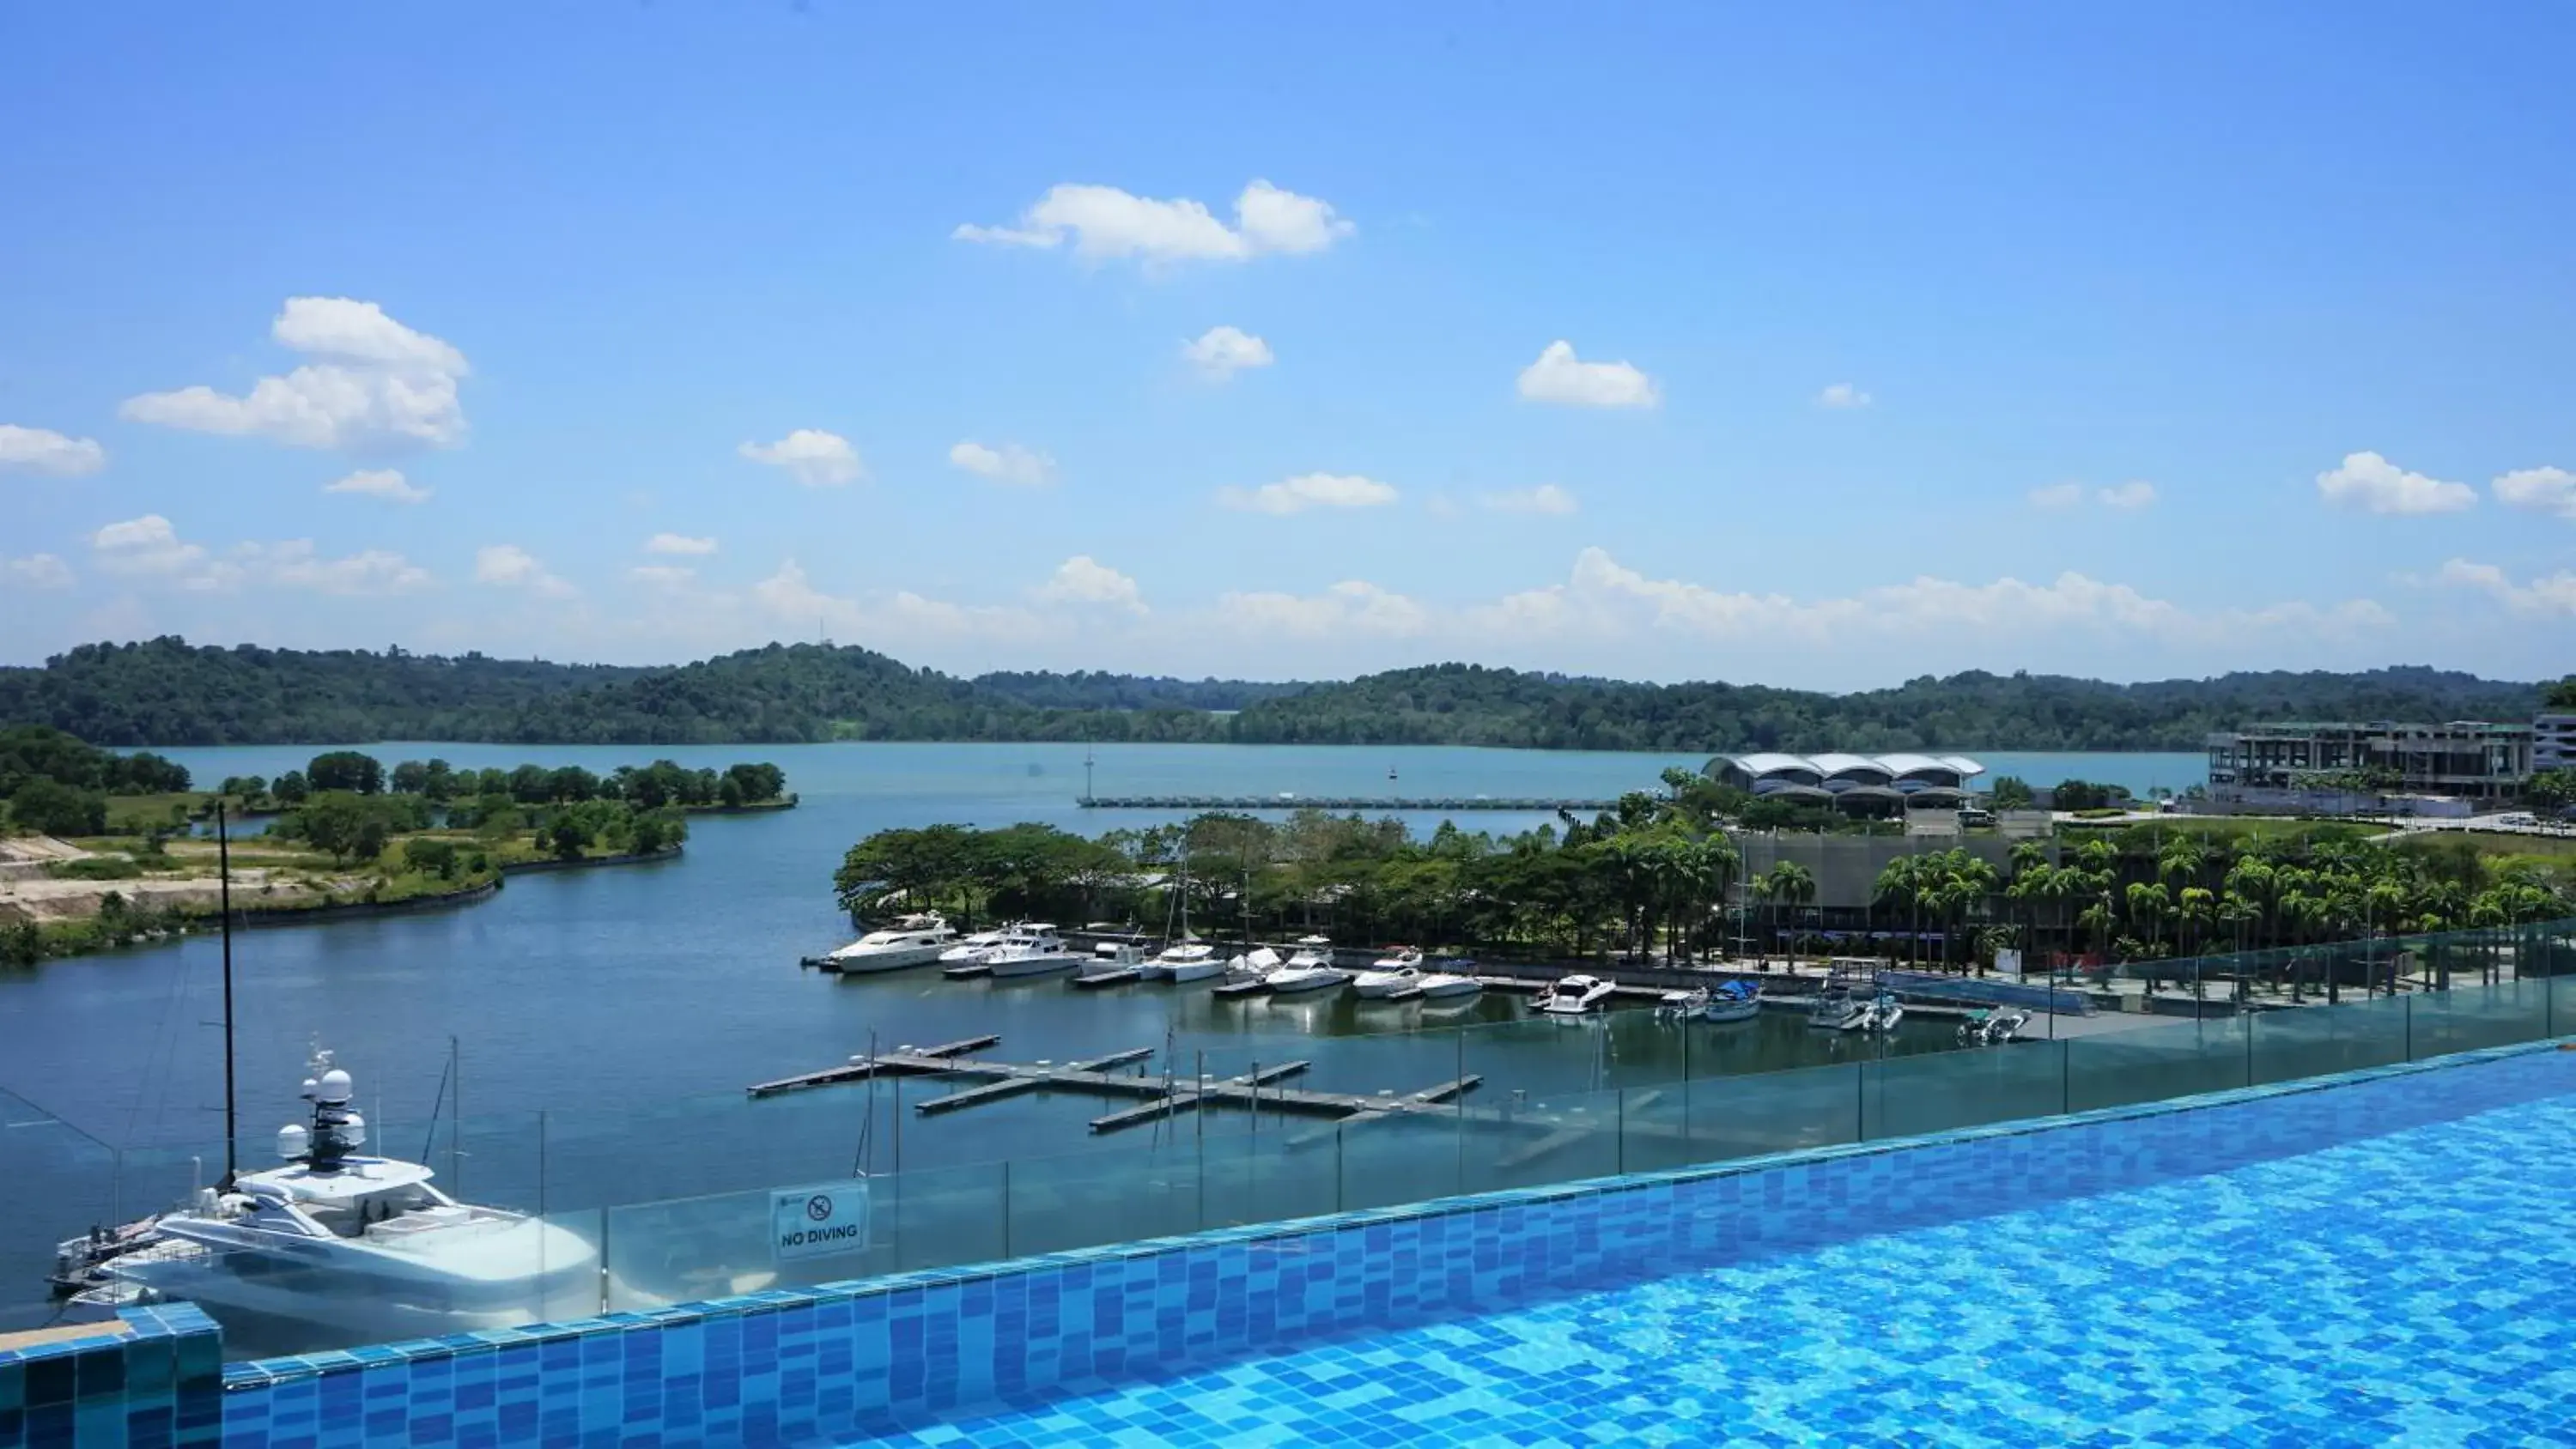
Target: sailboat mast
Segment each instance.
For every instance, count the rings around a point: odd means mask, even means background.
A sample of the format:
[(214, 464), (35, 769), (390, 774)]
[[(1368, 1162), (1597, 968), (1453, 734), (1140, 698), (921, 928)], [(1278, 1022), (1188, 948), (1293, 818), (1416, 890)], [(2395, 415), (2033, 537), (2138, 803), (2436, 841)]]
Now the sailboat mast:
[(225, 1119), (225, 1165), (224, 1187), (230, 1190), (237, 1176), (237, 1095), (235, 1071), (234, 1008), (232, 943), (233, 922), (230, 901), (227, 815), (223, 800), (219, 797), (215, 803), (219, 856), (219, 884), (221, 920)]

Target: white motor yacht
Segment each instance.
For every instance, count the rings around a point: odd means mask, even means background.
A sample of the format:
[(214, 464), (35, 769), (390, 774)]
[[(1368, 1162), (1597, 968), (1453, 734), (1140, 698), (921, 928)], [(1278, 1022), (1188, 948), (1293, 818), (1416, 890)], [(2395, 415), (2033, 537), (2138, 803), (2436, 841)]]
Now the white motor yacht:
[(1030, 923), (1015, 927), (984, 961), (993, 978), (1012, 978), (1048, 974), (1074, 969), (1086, 963), (1089, 958), (1065, 947), (1052, 925)]
[(240, 1174), (224, 1187), (199, 1189), (188, 1204), (123, 1229), (64, 1242), (57, 1251), (57, 1283), (89, 1285), (74, 1301), (108, 1304), (141, 1298), (189, 1300), (219, 1319), (237, 1313), (307, 1326), (317, 1333), (358, 1342), (384, 1342), (587, 1316), (601, 1308), (600, 1264), (593, 1244), (571, 1231), (526, 1214), (458, 1202), (433, 1186), (430, 1167), (362, 1153), (366, 1123), (353, 1107), (351, 1077), (318, 1052), (303, 1094), (313, 1105), (311, 1127), (292, 1123), (279, 1132), (280, 1169)]
[(1274, 994), (1291, 994), (1337, 987), (1351, 980), (1351, 974), (1333, 966), (1329, 948), (1308, 947), (1299, 950), (1267, 976), (1267, 983)]
[(1861, 1025), (1865, 1030), (1882, 1033), (1893, 1031), (1904, 1016), (1904, 1006), (1893, 994), (1882, 992), (1869, 1005)]
[(978, 963), (983, 961), (1004, 942), (1012, 927), (1006, 925), (989, 930), (972, 933), (962, 937), (952, 946), (942, 952), (936, 959), (942, 966)]
[(1430, 962), (1417, 977), (1416, 984), (1420, 996), (1426, 999), (1452, 999), (1476, 995), (1483, 990), (1483, 983), (1475, 973), (1475, 962), (1462, 958)]
[(1422, 972), (1413, 966), (1388, 970), (1372, 969), (1357, 973), (1352, 979), (1352, 987), (1357, 996), (1367, 999), (1380, 999), (1412, 990), (1420, 985)]
[(1809, 1011), (1809, 1026), (1818, 1029), (1840, 1031), (1855, 1030), (1865, 1025), (1870, 1014), (1870, 1004), (1857, 998), (1846, 987), (1828, 987), (1818, 995)]
[(1424, 954), (1420, 949), (1408, 946), (1391, 947), (1370, 966), (1370, 971), (1394, 971), (1420, 967), (1424, 959)]
[(1578, 973), (1543, 988), (1534, 1002), (1535, 1008), (1543, 1014), (1563, 1016), (1585, 1015), (1599, 1009), (1610, 997), (1616, 987), (1614, 983)]
[(870, 931), (856, 940), (828, 954), (816, 963), (825, 971), (852, 975), (900, 969), (933, 963), (958, 942), (956, 932), (936, 913), (904, 917), (891, 926)]

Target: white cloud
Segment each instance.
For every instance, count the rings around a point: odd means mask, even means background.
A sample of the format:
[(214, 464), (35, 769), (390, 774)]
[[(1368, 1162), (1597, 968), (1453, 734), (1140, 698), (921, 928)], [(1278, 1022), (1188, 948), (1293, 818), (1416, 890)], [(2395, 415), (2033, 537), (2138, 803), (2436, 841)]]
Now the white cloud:
[(1979, 585), (1928, 577), (1804, 602), (1785, 595), (1724, 590), (1689, 581), (1651, 578), (1595, 547), (1582, 550), (1567, 583), (1515, 594), (1467, 613), (1474, 632), (1491, 639), (1522, 640), (1548, 635), (1606, 640), (1632, 637), (1640, 629), (1732, 641), (1813, 647), (1862, 639), (1945, 640), (1968, 634), (2006, 635), (2074, 631), (2201, 645), (2241, 642), (2250, 636), (2276, 632), (2301, 637), (2360, 634), (2395, 622), (2382, 606), (2362, 599), (2324, 607), (2295, 602), (2245, 609), (2197, 611), (2145, 595), (2132, 586), (2101, 581), (2070, 571), (2042, 584), (2007, 577)]
[(205, 546), (182, 540), (169, 520), (156, 513), (108, 525), (91, 535), (93, 559), (103, 572), (196, 592), (230, 591), (250, 584), (350, 596), (413, 592), (431, 585), (433, 576), (398, 553), (372, 549), (336, 559), (321, 557), (312, 539), (240, 543), (216, 559)]
[(1571, 343), (1559, 339), (1547, 345), (1537, 359), (1518, 376), (1519, 395), (1527, 400), (1572, 406), (1604, 408), (1652, 408), (1661, 400), (1655, 383), (1643, 372), (1627, 362), (1580, 362)]
[(2549, 576), (2535, 576), (2525, 585), (2516, 585), (2502, 567), (2455, 558), (2446, 561), (2436, 578), (2441, 582), (2483, 590), (2519, 613), (2576, 616), (2576, 571), (2563, 570)]
[(807, 487), (842, 486), (866, 477), (866, 470), (854, 447), (844, 437), (818, 429), (798, 429), (772, 444), (742, 443), (738, 448), (739, 456), (786, 470), (795, 481)]
[(429, 572), (394, 552), (371, 549), (337, 559), (319, 558), (313, 541), (306, 539), (267, 544), (247, 543), (235, 547), (228, 556), (227, 566), (240, 570), (239, 580), (345, 596), (410, 593), (428, 587), (433, 581)]
[(1324, 250), (1356, 229), (1326, 202), (1289, 192), (1257, 178), (1235, 200), (1236, 226), (1230, 227), (1197, 200), (1143, 198), (1112, 186), (1058, 183), (1009, 226), (960, 225), (950, 234), (957, 240), (1053, 249), (1071, 238), (1075, 255), (1088, 262), (1135, 257), (1150, 264), (1194, 260), (1244, 260), (1263, 253), (1308, 253)]
[(2509, 506), (2550, 513), (2576, 521), (2576, 474), (2555, 466), (2510, 471), (2491, 480), (2491, 490), (2498, 501)]
[(701, 556), (717, 553), (718, 543), (714, 537), (690, 537), (662, 531), (648, 539), (643, 546), (645, 552), (660, 555)]
[(1550, 483), (1527, 489), (1513, 490), (1483, 495), (1479, 501), (1488, 510), (1511, 513), (1554, 515), (1570, 515), (1578, 511), (1578, 502), (1572, 494), (1558, 485)]
[(556, 598), (570, 597), (578, 592), (570, 583), (549, 572), (536, 557), (516, 544), (482, 546), (477, 552), (474, 577), (477, 582), (497, 587), (523, 589), (543, 597)]
[(1392, 505), (1399, 496), (1395, 487), (1363, 476), (1312, 473), (1249, 489), (1230, 486), (1218, 490), (1219, 502), (1229, 508), (1287, 516), (1313, 508), (1349, 509)]
[(1817, 407), (1838, 410), (1861, 409), (1870, 406), (1874, 400), (1873, 396), (1850, 383), (1837, 383), (1826, 386), (1816, 395), (1814, 402)]
[(662, 586), (671, 586), (684, 584), (694, 579), (696, 571), (693, 567), (673, 565), (638, 565), (629, 569), (629, 576), (637, 581)]
[[(2152, 506), (2160, 496), (2154, 484), (2141, 480), (2133, 480), (2092, 490), (2091, 499), (2102, 507), (2122, 511), (2138, 511)], [(2032, 506), (2048, 511), (2062, 511), (2078, 507), (2086, 501), (2086, 490), (2082, 484), (2070, 481), (2034, 488), (2026, 495)]]
[(1048, 455), (1009, 442), (995, 448), (971, 440), (958, 442), (949, 450), (948, 459), (953, 467), (996, 481), (1025, 486), (1041, 486), (1053, 480), (1054, 460)]
[(1230, 325), (1219, 325), (1212, 328), (1195, 340), (1184, 344), (1181, 355), (1211, 380), (1221, 382), (1227, 380), (1237, 371), (1270, 366), (1274, 360), (1273, 352), (1264, 339), (1244, 332)]
[(1321, 594), (1300, 596), (1281, 592), (1241, 592), (1224, 594), (1217, 602), (1216, 615), (1219, 623), (1257, 639), (1331, 640), (1356, 634), (1400, 638), (1416, 637), (1428, 632), (1434, 620), (1430, 611), (1413, 599), (1362, 580), (1338, 582)]
[(0, 471), (22, 471), (61, 477), (95, 474), (106, 465), (105, 449), (93, 439), (75, 438), (51, 430), (0, 423)]
[(819, 624), (841, 638), (861, 640), (881, 648), (967, 641), (1021, 643), (1064, 634), (1062, 622), (1023, 608), (958, 605), (903, 590), (865, 600), (828, 594), (815, 587), (799, 564), (790, 558), (769, 578), (752, 585), (751, 597), (774, 622), (801, 632)]
[(1042, 602), (1065, 603), (1113, 607), (1140, 615), (1148, 612), (1136, 580), (1085, 555), (1076, 555), (1060, 565), (1047, 582), (1034, 589), (1031, 596)]
[(2375, 514), (2415, 515), (2457, 512), (2474, 506), (2476, 492), (2466, 484), (2440, 480), (2401, 469), (2376, 452), (2365, 451), (2347, 455), (2339, 467), (2316, 475), (2316, 486), (2327, 503), (2339, 506), (2356, 506)]
[(416, 504), (431, 497), (433, 490), (409, 483), (401, 472), (389, 468), (353, 472), (323, 487), (324, 493), (363, 495), (403, 504)]
[(259, 380), (239, 397), (201, 385), (129, 398), (119, 412), (132, 420), (209, 433), (259, 436), (291, 446), (326, 449), (398, 446), (449, 446), (461, 441), (467, 429), (456, 386), (469, 370), (462, 352), (440, 339), (414, 330), (387, 316), (378, 304), (342, 298), (290, 297), (270, 328), (273, 339), (289, 349), (327, 359)]
[(50, 553), (39, 553), (28, 557), (0, 560), (0, 585), (37, 590), (56, 590), (70, 588), (75, 581), (73, 573), (63, 559)]
[(99, 567), (110, 574), (151, 577), (176, 577), (196, 573), (209, 558), (203, 546), (182, 542), (167, 517), (149, 513), (135, 519), (108, 524), (95, 532), (90, 541)]

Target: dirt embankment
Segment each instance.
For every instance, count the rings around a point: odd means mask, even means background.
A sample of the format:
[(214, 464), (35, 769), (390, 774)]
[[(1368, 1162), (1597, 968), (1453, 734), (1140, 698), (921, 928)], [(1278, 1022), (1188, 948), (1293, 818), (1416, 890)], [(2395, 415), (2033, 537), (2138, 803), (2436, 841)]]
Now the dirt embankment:
[[(212, 912), (218, 909), (222, 889), (213, 872), (148, 874), (138, 878), (107, 880), (56, 879), (44, 873), (46, 864), (96, 857), (63, 841), (41, 836), (0, 839), (0, 926), (21, 921), (50, 922), (96, 917), (111, 891), (135, 909)], [(232, 893), (236, 909), (270, 909), (318, 903), (324, 891), (267, 867), (237, 866), (233, 871)], [(356, 880), (331, 881), (332, 889), (355, 889)]]

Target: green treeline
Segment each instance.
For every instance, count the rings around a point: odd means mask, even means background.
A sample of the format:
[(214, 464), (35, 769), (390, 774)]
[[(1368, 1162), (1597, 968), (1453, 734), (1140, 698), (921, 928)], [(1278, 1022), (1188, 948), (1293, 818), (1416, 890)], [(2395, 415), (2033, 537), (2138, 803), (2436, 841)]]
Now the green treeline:
[(2122, 685), (2056, 676), (1970, 672), (1844, 695), (1725, 683), (1639, 684), (1448, 664), (1309, 685), (1155, 679), (1092, 673), (1011, 673), (970, 680), (914, 668), (862, 648), (775, 644), (673, 668), (632, 669), (386, 653), (199, 647), (169, 637), (135, 645), (85, 645), (35, 668), (0, 669), (0, 721), (48, 725), (105, 746), (196, 745), (391, 738), (542, 743), (702, 743), (864, 740), (1059, 740), (1462, 745), (1672, 751), (1976, 748), (2045, 750), (2198, 749), (2206, 732), (2253, 720), (2295, 718), (2528, 720), (2543, 700), (2543, 687), (2412, 666), (2356, 673), (2255, 673)]
[[(1176, 927), (1185, 899), (1190, 927), (1208, 940), (1279, 939), (1319, 931), (1347, 944), (1409, 943), (1481, 955), (1708, 957), (1739, 929), (1799, 952), (1890, 952), (1927, 967), (1980, 969), (2004, 946), (2111, 961), (2141, 961), (2527, 922), (2576, 915), (2576, 882), (2529, 858), (2499, 859), (2454, 836), (2372, 843), (2367, 828), (2323, 823), (2280, 836), (2145, 825), (2077, 840), (2017, 845), (2002, 869), (1961, 849), (1898, 857), (1879, 877), (1869, 909), (1825, 921), (1810, 871), (1791, 860), (1747, 878), (1715, 795), (1683, 789), (1670, 796), (1630, 794), (1616, 813), (1501, 838), (1444, 825), (1428, 839), (1411, 839), (1400, 823), (1300, 812), (1281, 824), (1216, 813), (1180, 825), (1084, 838), (1039, 824), (980, 830), (947, 825), (879, 832), (852, 846), (834, 880), (839, 903), (861, 918), (934, 906), (969, 924), (1019, 917)], [(1872, 946), (1826, 940), (1824, 928), (1889, 933)]]
[(6, 805), (6, 818), (26, 829), (49, 834), (94, 835), (104, 831), (108, 796), (183, 792), (189, 788), (189, 771), (176, 763), (151, 753), (120, 754), (97, 748), (64, 732), (42, 726), (0, 727), (0, 804)]

